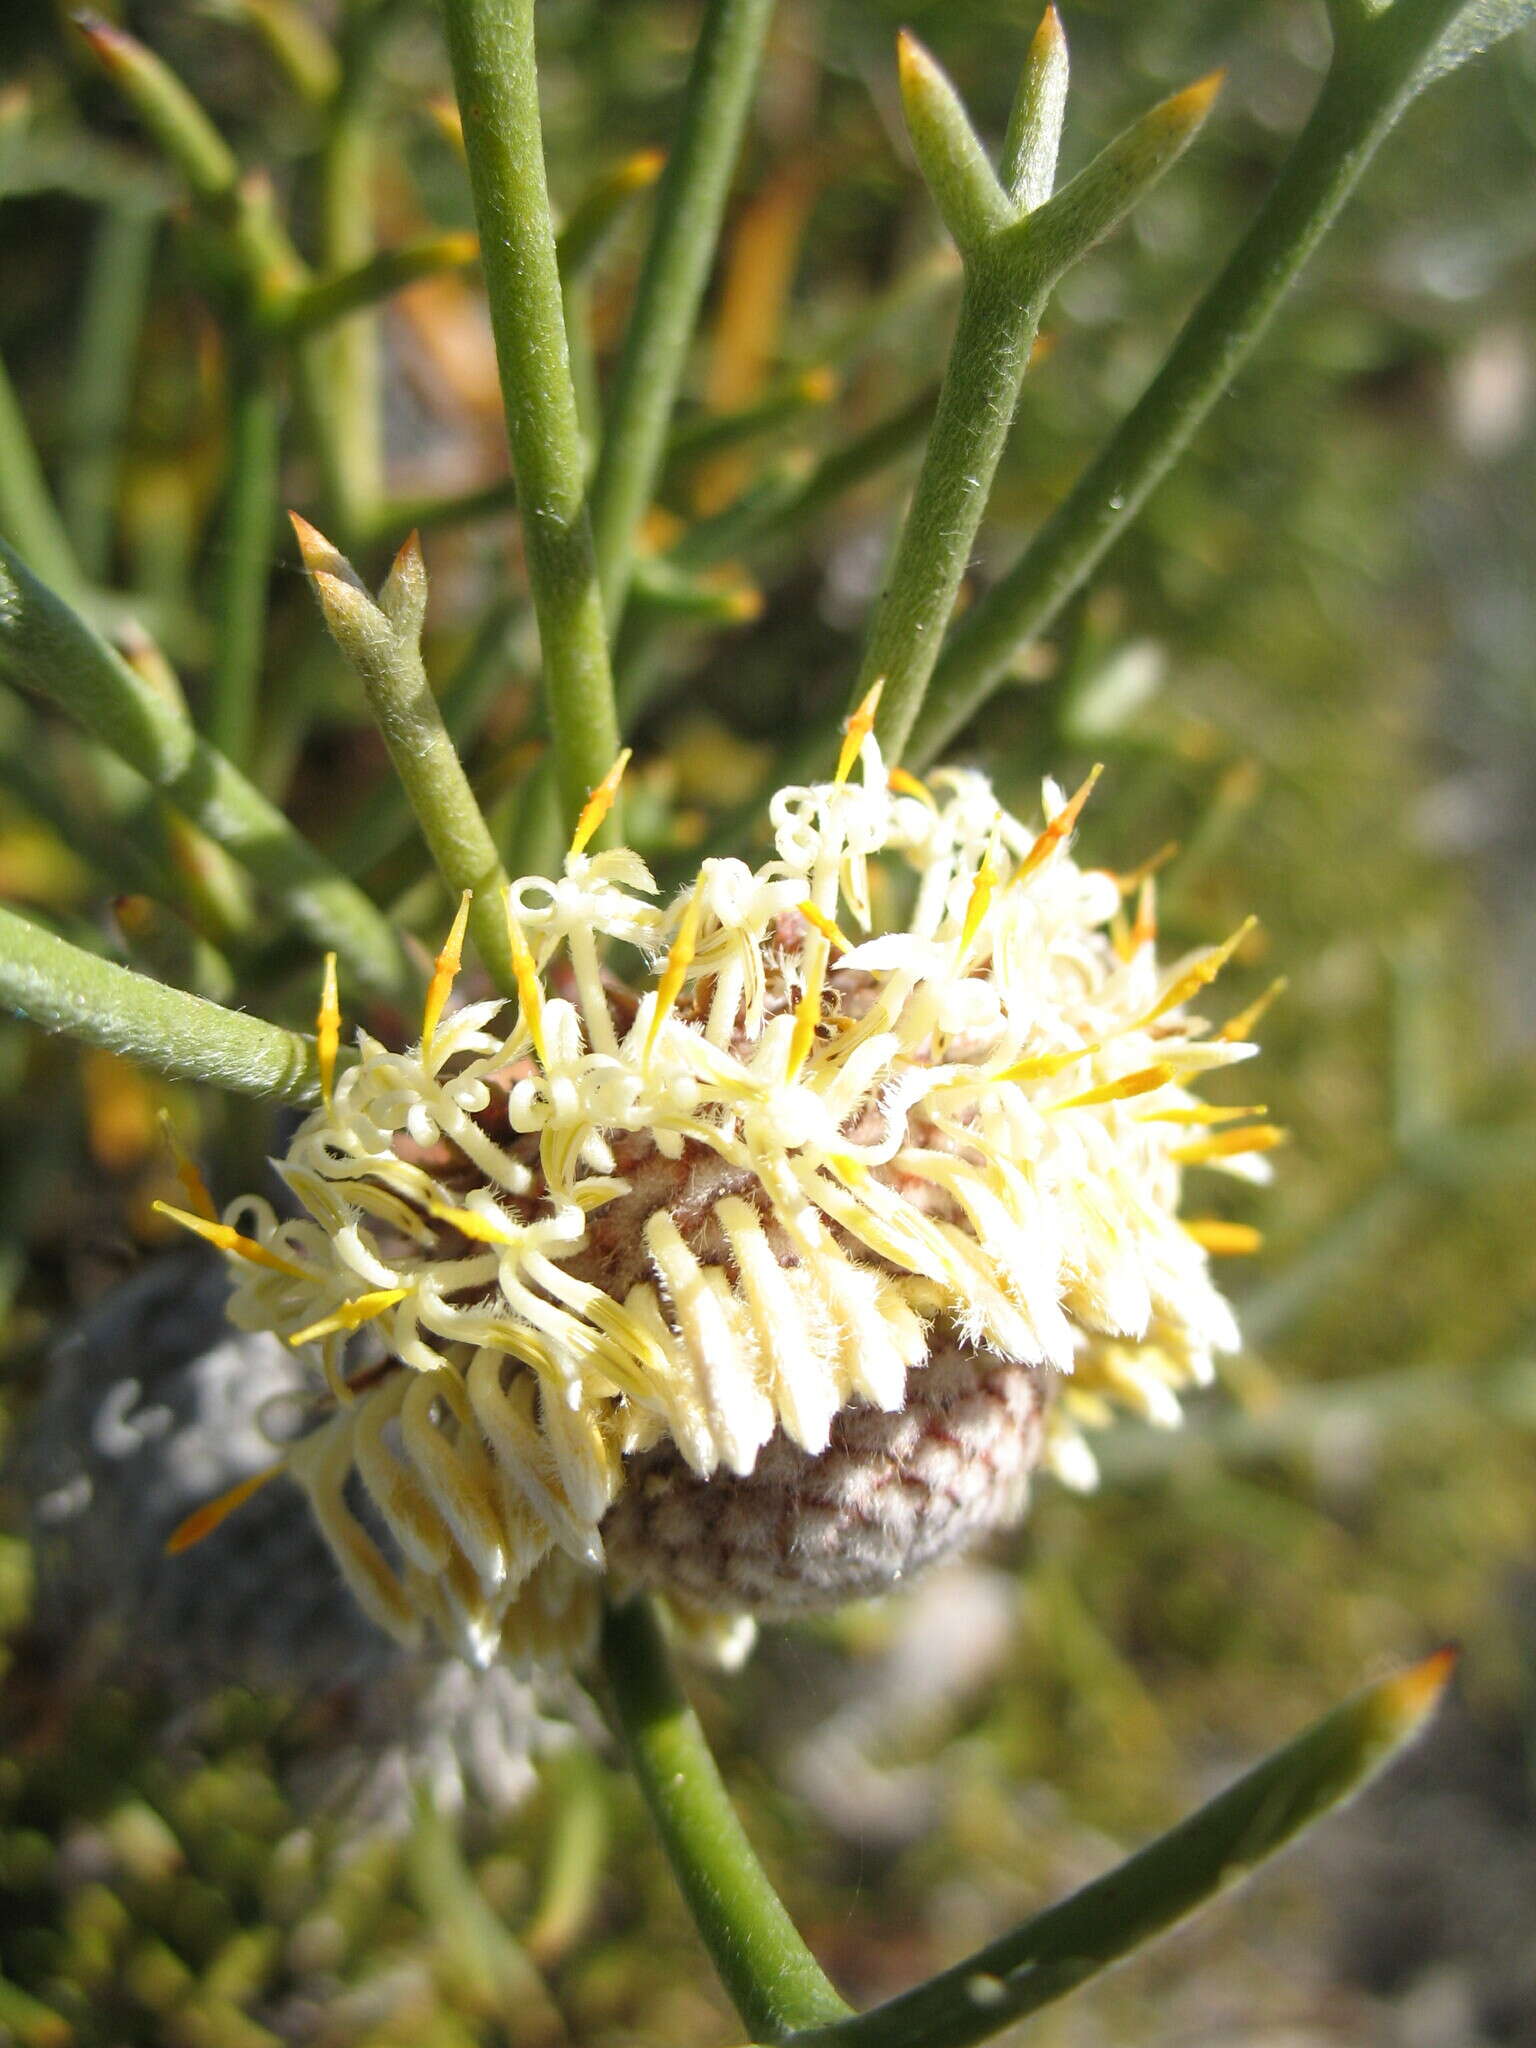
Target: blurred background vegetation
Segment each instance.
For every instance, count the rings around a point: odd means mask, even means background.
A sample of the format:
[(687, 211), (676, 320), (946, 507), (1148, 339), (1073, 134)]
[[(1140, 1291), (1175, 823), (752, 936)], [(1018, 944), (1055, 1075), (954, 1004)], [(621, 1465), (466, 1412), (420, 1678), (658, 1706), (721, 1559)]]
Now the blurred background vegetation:
[[(1377, 1668), (1454, 1636), (1467, 1646), (1456, 1717), (1427, 1753), (1246, 1898), (1034, 2027), (1040, 2043), (1534, 2043), (1536, 1636), (1536, 1031), (1536, 440), (1536, 45), (1525, 35), (1452, 77), (1410, 111), (1240, 382), (1131, 535), (960, 745), (1026, 813), (1041, 774), (1108, 769), (1081, 836), (1087, 858), (1124, 870), (1177, 841), (1159, 883), (1171, 946), (1221, 938), (1252, 908), (1265, 933), (1239, 994), (1290, 977), (1264, 1031), (1263, 1099), (1294, 1135), (1272, 1192), (1243, 1206), (1267, 1247), (1232, 1283), (1252, 1347), (1180, 1435), (1113, 1431), (1096, 1498), (1043, 1488), (1020, 1535), (907, 1598), (771, 1638), (743, 1677), (698, 1688), (754, 1833), (829, 1971), (866, 2000), (953, 1958), (1152, 1827)], [(0, 1773), (0, 2040), (45, 2044), (725, 2043), (736, 2037), (627, 1784), (609, 1763), (564, 1763), (514, 1818), (351, 1839), (305, 1809), (281, 1768), (307, 1728), (290, 1698), (216, 1690), (174, 1715), (132, 1677), (61, 1700), (29, 1668), (26, 1504), (12, 1487), (0, 1582), (10, 1652)], [(903, 23), (925, 37), (995, 135), (1029, 23), (1009, 0), (784, 0), (653, 538), (703, 531), (707, 576), (650, 577), (620, 665), (639, 718), (628, 831), (661, 868), (686, 861), (768, 781), (776, 749), (843, 699), (953, 312), (955, 272), (902, 140), (891, 45)], [(226, 590), (232, 357), (215, 252), (186, 224), (181, 187), (48, 5), (15, 0), (0, 17), (0, 355), (102, 622), (140, 616), (203, 708)], [(985, 531), (977, 581), (1010, 559), (1127, 406), (1264, 191), (1315, 90), (1327, 39), (1312, 0), (1079, 0), (1064, 11), (1074, 71), (1067, 172), (1156, 96), (1225, 64), (1223, 100), (1192, 154), (1054, 300)], [(540, 742), (513, 521), (494, 504), (434, 510), (505, 475), (495, 368), (474, 272), (447, 271), (335, 334), (364, 482), (343, 538), (372, 575), (419, 517), (434, 585), (427, 661), (473, 701), (471, 768), (519, 872), (539, 843), (524, 801)], [(227, 1197), (268, 1146), (263, 1111), (203, 1097), (0, 1022), (0, 1418), (21, 1424), (61, 1322), (164, 1249), (157, 1109), (169, 1105)], [(360, 176), (381, 245), (471, 224), (464, 170), (429, 104), (448, 78), (430, 9), (393, 0), (334, 13), (314, 0), (144, 0), (121, 17), (189, 83), (245, 164), (266, 169), (302, 248), (328, 234), (316, 197), (336, 44), (367, 65)], [(8, 694), (0, 703), (0, 895), (83, 945), (142, 961), (213, 931), (285, 1020), (313, 1014), (315, 964), (262, 931), (225, 866), (70, 728)], [(444, 914), (418, 847), (381, 812), (384, 760), (274, 517), (254, 772), (308, 830), (434, 942)], [(666, 142), (698, 19), (686, 0), (550, 0), (540, 11), (551, 187), (565, 209), (631, 153)], [(612, 358), (646, 225), (641, 193), (573, 299), (593, 392)], [(327, 488), (297, 404), (285, 413), (281, 503), (323, 512)], [(894, 419), (849, 490), (796, 495), (830, 453)], [(188, 923), (150, 932), (108, 904), (168, 874)], [(382, 391), (382, 468), (367, 476), (368, 363)]]

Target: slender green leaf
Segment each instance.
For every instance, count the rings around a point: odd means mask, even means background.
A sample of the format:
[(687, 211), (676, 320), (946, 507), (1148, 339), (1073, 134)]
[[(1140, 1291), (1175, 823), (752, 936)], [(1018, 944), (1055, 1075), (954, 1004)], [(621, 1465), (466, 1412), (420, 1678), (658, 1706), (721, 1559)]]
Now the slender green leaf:
[(165, 985), (95, 956), (0, 907), (0, 1004), (45, 1030), (62, 1033), (129, 1058), (169, 1078), (190, 1080), (273, 1100), (304, 1104), (318, 1096), (319, 1078), (313, 1039)]
[(134, 668), (28, 569), (13, 551), (0, 542), (0, 678), (47, 697), (92, 732), (245, 866), (254, 878), (314, 941), (337, 952), (365, 986), (379, 994), (401, 995), (415, 984), (393, 929), (362, 892), (328, 866), (279, 811), (192, 728), (181, 703)]
[(961, 253), (969, 253), (1014, 218), (1014, 209), (996, 174), (951, 81), (924, 46), (907, 30), (898, 37), (899, 84), (907, 124), (921, 172)]
[(1423, 1728), (1438, 1703), (1455, 1663), (1455, 1652), (1445, 1651), (1358, 1694), (1161, 1837), (1098, 1880), (914, 1991), (859, 2016), (799, 2034), (796, 2048), (968, 2048), (1075, 1990), (1109, 1965), (1133, 1953), (1257, 1868), (1309, 1824), (1353, 1794)]

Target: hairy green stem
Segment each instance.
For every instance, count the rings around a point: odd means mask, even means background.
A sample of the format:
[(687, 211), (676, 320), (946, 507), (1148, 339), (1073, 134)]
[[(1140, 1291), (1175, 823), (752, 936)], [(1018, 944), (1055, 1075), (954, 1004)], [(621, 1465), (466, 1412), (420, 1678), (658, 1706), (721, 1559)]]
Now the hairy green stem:
[(255, 747), (258, 686), (262, 669), (269, 576), (273, 558), (272, 539), (279, 480), (281, 402), (271, 366), (248, 347), (240, 351), (233, 366), (228, 470), (218, 565), (217, 636), (205, 723), (209, 740), (240, 768), (249, 767)]
[(1416, 70), (1458, 8), (1461, 0), (1400, 0), (1340, 47), (1309, 119), (1272, 190), (1233, 256), (1191, 316), (1153, 382), (1022, 558), (960, 622), (938, 662), (908, 750), (913, 767), (928, 765), (978, 709), (1025, 642), (1047, 626), (1120, 536), (1239, 372), (1277, 307), (1410, 97)]
[(427, 576), (415, 536), (402, 548), (375, 603), (349, 564), (306, 522), (296, 519), (301, 549), (330, 632), (361, 683), (393, 765), (450, 898), (471, 892), (470, 928), (484, 965), (502, 993), (515, 1000), (517, 992), (507, 917), (507, 878), (427, 677), (419, 645), (427, 599)]
[(563, 318), (560, 283), (545, 177), (534, 48), (534, 0), (446, 0), (448, 40), (461, 112), (522, 522), (524, 550), (542, 648), (545, 690), (566, 825), (573, 825), (587, 794), (612, 765), (619, 743), (606, 631), (586, 508), (583, 452)]
[(733, 1807), (695, 1714), (675, 1682), (656, 1615), (648, 1601), (636, 1600), (607, 1610), (602, 1637), (602, 1666), (627, 1754), (699, 1931), (737, 2011), (756, 2041), (782, 2042), (799, 2028), (825, 2027), (847, 2017), (849, 2011), (805, 1946), (753, 1851)]
[[(521, 608), (514, 598), (506, 598), (491, 604), (457, 666), (437, 695), (437, 707), (448, 737), (457, 750), (469, 748), (498, 692), (506, 685), (511, 631)], [(398, 777), (386, 774), (348, 813), (334, 841), (325, 843), (328, 857), (344, 872), (357, 877), (396, 851), (411, 831), (413, 814)]]
[(891, 760), (899, 759), (921, 706), (1009, 432), (1043, 305), (1043, 294), (1021, 303), (1017, 280), (1008, 268), (981, 256), (967, 266), (957, 328), (917, 487), (888, 572), (859, 672), (856, 695), (861, 697), (877, 679), (885, 679), (879, 721), (882, 742)]
[(312, 1102), (319, 1092), (314, 1040), (218, 1005), (99, 958), (0, 907), (0, 1003), (47, 1031), (61, 1032), (132, 1059), (169, 1078), (201, 1082), (231, 1091), (292, 1103)]
[(622, 614), (630, 580), (635, 533), (656, 489), (670, 419), (714, 252), (772, 13), (773, 0), (710, 0), (693, 61), (679, 127), (657, 195), (656, 217), (615, 379), (592, 494), (593, 530), (607, 619), (612, 626)]
[(126, 662), (7, 548), (0, 544), (0, 678), (47, 696), (107, 745), (246, 867), (254, 878), (317, 944), (336, 950), (364, 986), (378, 994), (401, 998), (416, 981), (391, 927), (361, 891), (329, 867), (277, 809), (189, 725), (183, 707)]

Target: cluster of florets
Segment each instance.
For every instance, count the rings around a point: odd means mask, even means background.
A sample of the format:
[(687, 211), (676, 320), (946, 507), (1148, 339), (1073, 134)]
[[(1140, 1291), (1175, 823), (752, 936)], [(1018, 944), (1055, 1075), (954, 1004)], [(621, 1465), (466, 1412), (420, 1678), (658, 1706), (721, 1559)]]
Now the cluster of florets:
[[(1275, 1131), (1189, 1093), (1204, 1072), (1248, 1057), (1244, 1018), (1215, 1033), (1185, 1012), (1237, 941), (1160, 969), (1147, 890), (1131, 923), (1120, 879), (1076, 865), (1067, 845), (1083, 801), (1046, 784), (1041, 828), (1007, 814), (980, 773), (888, 774), (867, 718), (854, 721), (836, 780), (773, 797), (774, 857), (761, 867), (715, 858), (667, 905), (632, 850), (588, 851), (599, 804), (589, 810), (559, 878), (516, 881), (505, 905), (518, 996), (445, 1009), (464, 917), (439, 962), (420, 1044), (395, 1051), (364, 1035), (276, 1167), (300, 1215), (247, 1195), (199, 1227), (230, 1254), (233, 1322), (312, 1348), (324, 1393), (315, 1425), (284, 1453), (350, 1583), (379, 1623), (408, 1639), (429, 1624), (473, 1657), (580, 1654), (605, 1566), (604, 1524), (639, 1456), (667, 1445), (699, 1480), (748, 1474), (776, 1436), (814, 1458), (848, 1409), (901, 1410), (910, 1380), (941, 1347), (1025, 1364), (1058, 1381), (1045, 1457), (1068, 1482), (1092, 1481), (1080, 1425), (1117, 1399), (1164, 1423), (1237, 1335), (1207, 1261), (1247, 1235), (1235, 1225), (1180, 1221), (1181, 1182), (1191, 1163), (1260, 1178)], [(639, 993), (615, 979), (604, 955), (616, 946), (647, 957), (655, 978)]]

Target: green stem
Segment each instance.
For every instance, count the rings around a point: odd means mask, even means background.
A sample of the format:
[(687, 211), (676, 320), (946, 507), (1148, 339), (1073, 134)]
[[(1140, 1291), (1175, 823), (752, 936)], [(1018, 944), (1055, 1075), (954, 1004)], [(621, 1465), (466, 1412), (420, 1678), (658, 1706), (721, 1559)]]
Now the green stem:
[(470, 928), (484, 965), (502, 994), (517, 998), (506, 906), (507, 878), (428, 679), (419, 646), (427, 599), (427, 577), (415, 536), (401, 550), (375, 604), (349, 566), (312, 530), (300, 524), (301, 547), (331, 633), (360, 681), (398, 777), (451, 899), (471, 891)]
[(893, 762), (901, 756), (922, 704), (1007, 438), (1043, 305), (1043, 294), (1022, 301), (1015, 274), (980, 252), (967, 263), (957, 327), (922, 468), (870, 632), (855, 693), (860, 698), (877, 679), (885, 678), (878, 723), (882, 743)]
[(772, 13), (773, 0), (711, 0), (698, 40), (676, 139), (658, 190), (655, 221), (615, 378), (592, 494), (593, 531), (607, 620), (612, 627), (623, 613), (630, 577), (635, 534), (654, 494), (666, 444), (667, 429), (715, 249)]
[[(491, 605), (458, 665), (437, 696), (437, 707), (454, 748), (465, 751), (476, 737), (490, 705), (507, 682), (509, 641), (519, 606), (509, 598)], [(343, 873), (360, 876), (396, 851), (411, 831), (413, 815), (398, 778), (391, 773), (382, 777), (344, 819), (335, 840), (326, 844), (327, 855)]]
[(416, 981), (391, 927), (361, 891), (329, 867), (280, 812), (190, 726), (183, 709), (137, 672), (0, 543), (0, 677), (50, 698), (121, 757), (231, 853), (316, 943), (336, 950), (365, 987), (381, 995), (402, 998)]
[[(299, 378), (333, 526), (344, 548), (354, 545), (385, 491), (382, 431), (382, 373), (377, 320), (364, 309), (341, 319), (299, 351)], [(395, 0), (352, 0), (345, 11), (340, 54), (340, 82), (330, 106), (318, 173), (319, 267), (327, 281), (365, 267), (374, 256), (374, 130), (372, 96), (376, 54), (396, 11)]]
[(451, 231), (377, 253), (351, 267), (297, 286), (291, 295), (273, 305), (266, 319), (271, 331), (286, 339), (305, 338), (372, 306), (421, 279), (463, 269), (477, 260), (478, 250), (474, 235)]
[(583, 453), (562, 311), (560, 282), (545, 177), (534, 51), (533, 0), (447, 0), (448, 41), (461, 111), (519, 503), (527, 568), (541, 640), (546, 695), (566, 824), (573, 825), (587, 794), (612, 765), (619, 743), (606, 632), (584, 496)]
[(158, 216), (143, 210), (113, 206), (104, 215), (91, 245), (79, 339), (70, 377), (70, 444), (62, 479), (62, 500), (66, 523), (85, 575), (98, 582), (105, 579), (110, 561), (118, 480), (155, 243), (159, 227)]
[(273, 528), (279, 481), (281, 408), (271, 365), (249, 349), (240, 352), (233, 367), (228, 471), (218, 567), (217, 640), (210, 682), (206, 727), (209, 740), (237, 766), (248, 767), (254, 753), (258, 688), (262, 665)]
[(756, 1857), (733, 1808), (696, 1717), (672, 1676), (658, 1621), (649, 1602), (638, 1600), (607, 1611), (602, 1640), (603, 1668), (629, 1759), (704, 1943), (738, 2012), (755, 2041), (781, 2042), (801, 2028), (821, 2028), (847, 2018), (849, 2011), (805, 1946)]
[(233, 1011), (98, 958), (0, 907), (0, 1003), (46, 1031), (61, 1032), (132, 1059), (163, 1075), (279, 1101), (306, 1103), (319, 1094), (314, 1041), (238, 1011)]
[(694, 463), (778, 434), (828, 407), (837, 396), (837, 380), (825, 366), (813, 365), (782, 377), (754, 401), (725, 411), (704, 411), (675, 424), (667, 436), (666, 452), (669, 468)]
[(927, 765), (979, 708), (1024, 643), (1046, 627), (1119, 537), (1239, 372), (1277, 307), (1412, 94), (1414, 75), (1461, 0), (1398, 1), (1339, 50), (1308, 121), (1271, 192), (1233, 256), (1184, 327), (1153, 383), (1018, 563), (959, 623), (934, 672), (924, 709), (913, 730), (909, 751), (913, 767)]
[(968, 2048), (1063, 1997), (1176, 1924), (1272, 1855), (1304, 1827), (1354, 1792), (1424, 1726), (1440, 1697), (1455, 1658), (1444, 1653), (1356, 1695), (1156, 1841), (1071, 1897), (902, 1997), (851, 2019), (799, 2034), (796, 2048)]
[(12, 382), (0, 362), (0, 533), (39, 564), (39, 572), (59, 588), (77, 596), (83, 589), (83, 579), (72, 546), (53, 499)]

